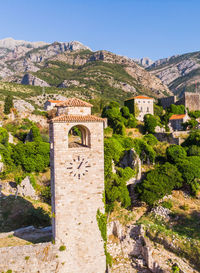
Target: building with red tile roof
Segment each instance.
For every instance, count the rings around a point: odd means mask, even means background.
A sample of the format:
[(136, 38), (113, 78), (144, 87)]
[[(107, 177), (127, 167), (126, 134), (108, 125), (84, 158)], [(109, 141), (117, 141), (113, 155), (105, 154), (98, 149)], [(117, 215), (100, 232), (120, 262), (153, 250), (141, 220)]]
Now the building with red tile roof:
[(183, 123), (187, 122), (190, 118), (187, 113), (185, 114), (173, 114), (169, 119), (169, 127), (171, 131), (182, 131), (183, 129)]
[(128, 107), (131, 114), (132, 112), (138, 120), (143, 121), (145, 115), (148, 114), (152, 114), (153, 116), (154, 112), (153, 107), (153, 103), (154, 99), (153, 98), (142, 95), (137, 95), (139, 96), (136, 96), (126, 100), (124, 103), (124, 105)]

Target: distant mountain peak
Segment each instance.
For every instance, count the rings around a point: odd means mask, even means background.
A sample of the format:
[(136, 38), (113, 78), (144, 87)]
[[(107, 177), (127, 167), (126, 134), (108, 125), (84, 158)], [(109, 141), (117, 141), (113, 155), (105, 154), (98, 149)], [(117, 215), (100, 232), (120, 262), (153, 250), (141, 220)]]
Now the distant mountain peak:
[(150, 66), (154, 63), (154, 61), (147, 57), (144, 57), (140, 59), (134, 59), (135, 62), (142, 66), (146, 68)]
[(48, 45), (48, 43), (40, 41), (38, 42), (31, 42), (23, 40), (15, 40), (14, 38), (10, 37), (6, 38), (5, 38), (1, 40), (0, 41), (0, 47), (2, 48), (6, 48), (12, 50), (16, 48), (18, 46), (26, 46), (31, 45), (32, 48), (36, 48), (46, 45)]

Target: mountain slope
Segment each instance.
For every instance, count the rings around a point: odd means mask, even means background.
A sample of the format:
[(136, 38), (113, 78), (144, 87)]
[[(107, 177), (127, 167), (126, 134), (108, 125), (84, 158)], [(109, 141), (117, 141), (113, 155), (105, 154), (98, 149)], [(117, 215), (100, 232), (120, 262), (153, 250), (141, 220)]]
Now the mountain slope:
[[(52, 44), (47, 44), (33, 48), (32, 43), (21, 41), (8, 40), (1, 43), (8, 48), (0, 48), (0, 75), (4, 83), (0, 83), (0, 93), (3, 95), (2, 100), (9, 91), (16, 98), (24, 99), (41, 107), (45, 99), (44, 94), (49, 94), (55, 98), (62, 96), (66, 97), (71, 96), (78, 96), (84, 99), (103, 98), (108, 101), (112, 100), (116, 100), (122, 103), (125, 99), (138, 94), (145, 94), (157, 98), (172, 94), (167, 87), (156, 77), (152, 75), (131, 59), (105, 51), (92, 52), (88, 47), (78, 42), (55, 42)], [(34, 85), (32, 88), (24, 85)], [(20, 84), (24, 84), (21, 91)], [(10, 48), (15, 44), (14, 50)], [(46, 95), (46, 100), (50, 97)], [(25, 94), (27, 89), (27, 97)]]
[(197, 52), (189, 53), (181, 55), (173, 56), (169, 58), (159, 60), (147, 68), (147, 71), (150, 71), (151, 74), (157, 76), (163, 83), (167, 85), (172, 92), (176, 95), (181, 96), (185, 92), (193, 92), (198, 91), (199, 93), (198, 87), (196, 91), (196, 84), (200, 84), (200, 51)]
[(56, 42), (49, 44), (42, 42), (34, 42), (18, 41), (11, 38), (0, 40), (0, 77), (5, 78), (9, 76), (13, 76), (17, 73), (21, 72), (22, 73), (28, 71), (35, 71), (39, 70), (38, 65), (45, 60), (51, 57), (64, 52), (67, 51), (79, 50), (84, 49), (84, 50), (89, 49), (87, 46), (85, 46), (79, 42), (74, 41), (70, 42)]
[(156, 98), (171, 94), (167, 87), (158, 79), (150, 74), (130, 59), (105, 51), (92, 52), (88, 50), (86, 51), (70, 52), (66, 52), (50, 59), (35, 73), (31, 73), (46, 82), (50, 85), (69, 88), (76, 86), (77, 87), (81, 87), (87, 90), (92, 90), (100, 94), (111, 93), (117, 90), (132, 94), (126, 95), (129, 96), (144, 93)]

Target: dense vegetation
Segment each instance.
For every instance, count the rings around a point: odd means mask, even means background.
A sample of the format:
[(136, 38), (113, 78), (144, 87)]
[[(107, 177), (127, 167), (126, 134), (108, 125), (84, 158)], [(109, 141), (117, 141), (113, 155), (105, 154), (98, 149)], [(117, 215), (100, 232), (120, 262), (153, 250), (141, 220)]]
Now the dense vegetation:
[[(49, 146), (48, 139), (45, 135), (41, 135), (38, 127), (28, 120), (24, 119), (24, 123), (19, 125), (11, 123), (7, 123), (4, 128), (0, 128), (0, 153), (3, 161), (5, 165), (0, 177), (4, 179), (11, 174), (14, 175), (14, 178), (17, 183), (20, 183), (23, 178), (28, 175), (33, 178), (31, 181), (35, 187), (35, 181), (32, 174), (42, 172), (49, 166)], [(16, 145), (8, 142), (8, 131), (14, 135), (18, 141)]]

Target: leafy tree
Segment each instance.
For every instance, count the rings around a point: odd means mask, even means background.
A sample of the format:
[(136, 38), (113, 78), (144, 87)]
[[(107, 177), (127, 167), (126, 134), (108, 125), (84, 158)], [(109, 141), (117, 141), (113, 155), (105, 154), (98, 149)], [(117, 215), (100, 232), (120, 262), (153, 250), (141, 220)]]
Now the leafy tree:
[(49, 151), (50, 153), (49, 143), (41, 142), (27, 142), (26, 144), (20, 143), (14, 146), (12, 151), (11, 158), (12, 158), (15, 165), (20, 166), (21, 166), (24, 171), (30, 173), (36, 171), (36, 172), (40, 172), (44, 170), (48, 165), (49, 167)]
[(42, 139), (39, 129), (36, 125), (33, 125), (31, 128), (30, 132), (31, 136), (31, 140), (34, 141), (42, 141)]
[(192, 145), (188, 147), (187, 152), (188, 156), (200, 156), (200, 147), (196, 145)]
[(162, 198), (166, 195), (170, 194), (173, 189), (181, 187), (183, 182), (181, 174), (178, 170), (177, 167), (167, 162), (163, 165), (159, 166), (158, 164), (155, 169), (148, 172), (145, 179), (136, 187), (136, 189), (139, 194), (139, 198), (143, 201), (150, 205), (154, 205), (158, 200)]
[(121, 113), (124, 118), (128, 119), (130, 116), (129, 108), (127, 106), (123, 106), (120, 110)]
[(190, 111), (189, 114), (190, 117), (195, 119), (200, 118), (200, 110), (195, 110), (197, 111)]
[(156, 155), (156, 153), (153, 148), (153, 147), (147, 144), (146, 141), (145, 141), (141, 139), (137, 139), (137, 138), (132, 141), (133, 144), (132, 144), (136, 151), (140, 158), (143, 162), (144, 163), (153, 163), (155, 159)]
[(157, 117), (154, 116), (150, 114), (146, 114), (144, 117), (144, 126), (145, 132), (150, 133), (155, 133), (155, 129), (158, 124), (158, 120)]
[(4, 128), (0, 127), (0, 143), (4, 145), (7, 145), (8, 143), (9, 136), (7, 130)]
[(127, 124), (127, 127), (130, 128), (136, 128), (137, 124), (137, 119), (132, 115), (134, 114), (130, 114)]
[(152, 134), (148, 134), (146, 135), (145, 135), (143, 139), (147, 142), (147, 144), (151, 145), (152, 146), (156, 145), (158, 142), (157, 138)]
[(191, 132), (187, 139), (182, 143), (182, 146), (185, 147), (193, 145), (200, 146), (200, 132), (198, 129), (197, 131)]
[(102, 117), (106, 117), (108, 120), (108, 124), (112, 129), (113, 127), (113, 132), (117, 134), (125, 135), (125, 127), (132, 128), (132, 127), (136, 127), (137, 123), (137, 122), (133, 115), (131, 114), (130, 113), (128, 107), (125, 107), (125, 106), (120, 109), (120, 107), (118, 103), (116, 102), (111, 102), (109, 105), (104, 107), (102, 113)]
[(125, 127), (123, 123), (122, 122), (118, 122), (118, 120), (115, 124), (114, 129), (114, 133), (124, 136), (122, 135), (125, 135)]
[(184, 129), (184, 130), (189, 129), (189, 130), (197, 128), (198, 123), (197, 120), (196, 120), (192, 118), (193, 119), (191, 119), (186, 122), (182, 124)]
[(161, 118), (163, 115), (163, 107), (156, 104), (154, 104), (154, 114), (155, 116), (159, 116)]
[(200, 157), (189, 157), (188, 160), (184, 160), (177, 163), (178, 170), (180, 171), (184, 180), (185, 185), (189, 185), (191, 192), (196, 195), (196, 194), (199, 189), (199, 182), (196, 180), (200, 178)]
[(167, 108), (167, 112), (173, 114), (184, 114), (185, 112), (185, 106), (183, 105), (176, 105), (172, 104)]
[(11, 109), (12, 107), (13, 109), (13, 97), (10, 95), (9, 95), (5, 98), (4, 107), (4, 112), (5, 114), (9, 114)]
[(177, 145), (173, 144), (175, 145), (171, 145), (167, 148), (166, 152), (167, 158), (169, 162), (174, 163), (178, 162), (180, 160), (186, 159), (187, 154), (184, 148), (178, 145)]
[(131, 168), (127, 167), (124, 169), (119, 168), (117, 172), (117, 173), (112, 175), (112, 179), (106, 181), (106, 185), (105, 190), (106, 195), (107, 211), (111, 211), (113, 208), (115, 200), (116, 201), (120, 202), (122, 206), (126, 208), (130, 206), (131, 205), (131, 201), (128, 190), (126, 185), (126, 181), (130, 179), (135, 173)]

